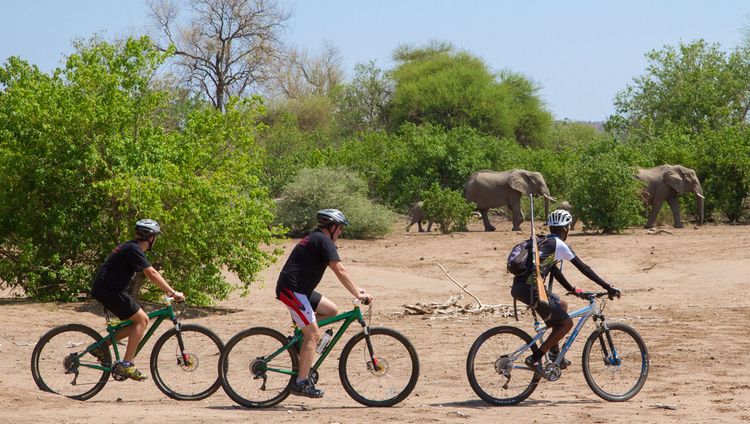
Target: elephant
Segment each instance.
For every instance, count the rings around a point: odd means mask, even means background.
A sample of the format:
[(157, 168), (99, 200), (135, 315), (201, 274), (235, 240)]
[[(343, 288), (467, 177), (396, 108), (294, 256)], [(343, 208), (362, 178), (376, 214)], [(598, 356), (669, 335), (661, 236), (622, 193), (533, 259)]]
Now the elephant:
[(573, 220), (570, 226), (571, 230), (575, 229), (576, 224), (578, 219), (574, 213), (573, 215), (572, 207), (568, 201), (563, 201), (558, 204), (557, 208), (560, 209), (566, 210), (568, 212), (573, 216)]
[(419, 232), (424, 232), (422, 225), (422, 221), (428, 221), (427, 232), (430, 232), (433, 224), (433, 221), (427, 217), (423, 207), (424, 204), (421, 200), (413, 205), (410, 211), (410, 222), (406, 229), (408, 233), (410, 229), (416, 222)]
[(485, 231), (494, 231), (495, 227), (491, 225), (488, 216), (488, 209), (507, 205), (512, 213), (513, 231), (520, 231), (520, 224), (524, 221), (521, 209), (521, 196), (531, 194), (545, 197), (544, 208), (546, 217), (549, 210), (549, 201), (556, 201), (550, 194), (545, 181), (541, 173), (518, 169), (501, 172), (486, 170), (476, 172), (469, 176), (464, 188), (464, 196), (467, 201), (475, 203), (477, 209), (481, 214), (484, 225)]
[(704, 195), (700, 182), (694, 170), (680, 165), (671, 165), (667, 164), (651, 168), (639, 169), (635, 178), (643, 182), (644, 186), (642, 193), (642, 199), (646, 207), (651, 207), (645, 228), (652, 228), (665, 200), (669, 205), (673, 214), (675, 228), (684, 228), (680, 216), (680, 208), (678, 195), (688, 192), (696, 193), (696, 204), (700, 214), (700, 225), (703, 225), (704, 213)]

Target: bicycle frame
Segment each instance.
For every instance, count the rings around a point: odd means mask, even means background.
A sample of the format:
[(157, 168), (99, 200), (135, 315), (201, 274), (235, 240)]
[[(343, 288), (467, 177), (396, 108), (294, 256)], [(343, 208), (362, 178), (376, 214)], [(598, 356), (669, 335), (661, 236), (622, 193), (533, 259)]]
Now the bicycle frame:
[[(361, 312), (359, 305), (355, 305), (353, 309), (347, 312), (319, 321), (317, 326), (322, 327), (341, 321), (345, 321), (333, 337), (312, 367), (312, 369), (317, 370), (327, 357), (333, 348), (349, 327), (354, 321), (358, 321), (362, 326), (366, 334), (368, 334), (368, 327)], [(294, 334), (288, 343), (273, 353), (263, 358), (264, 362), (268, 363), (285, 351), (292, 348), (296, 344), (301, 344), (303, 340), (303, 334), (301, 330), (295, 326)], [(297, 375), (297, 371), (287, 369), (267, 368), (264, 370), (290, 375)], [(366, 342), (371, 355), (373, 350), (369, 337)]]
[[(141, 350), (164, 320), (169, 319), (174, 323), (179, 335), (179, 321), (176, 317), (172, 306), (170, 303), (167, 307), (148, 313), (149, 319), (156, 319), (144, 335), (136, 350), (136, 357)], [(115, 324), (107, 324), (107, 330), (108, 334), (76, 356), (76, 359), (79, 359), (96, 348), (109, 342), (114, 350), (115, 357), (113, 363), (120, 361), (120, 356), (115, 337), (118, 332), (132, 324), (132, 320), (129, 319)], [(80, 363), (81, 366), (107, 371), (112, 371), (113, 366), (105, 366), (98, 364), (88, 364)], [(181, 351), (184, 351), (182, 338), (178, 337), (178, 343)]]
[[(601, 310), (595, 298), (591, 298), (588, 305), (569, 314), (571, 319), (580, 318), (572, 332), (567, 338), (554, 363), (560, 365), (565, 355), (576, 339), (585, 324), (589, 318), (594, 317), (594, 320), (601, 320), (601, 326), (606, 330), (608, 329), (605, 318), (601, 312)], [(516, 361), (525, 351), (538, 342), (541, 344), (544, 335), (548, 328), (546, 324), (537, 320), (534, 323), (534, 327), (537, 334), (533, 337), (531, 342), (522, 346), (511, 355), (511, 360)], [(610, 345), (613, 351), (611, 358), (612, 365), (616, 365), (617, 357), (612, 341), (608, 332), (606, 334)], [(604, 343), (600, 338), (602, 344), (603, 352), (608, 352)], [(528, 368), (524, 365), (514, 365), (514, 368)]]

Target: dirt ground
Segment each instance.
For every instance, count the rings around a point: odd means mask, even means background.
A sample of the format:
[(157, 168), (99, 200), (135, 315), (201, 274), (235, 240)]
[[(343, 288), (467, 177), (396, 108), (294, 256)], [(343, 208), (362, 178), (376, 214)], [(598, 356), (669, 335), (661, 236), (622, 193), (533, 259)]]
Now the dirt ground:
[[(509, 248), (523, 237), (503, 222), (496, 233), (481, 232), (479, 223), (472, 224), (470, 232), (451, 235), (404, 233), (401, 227), (386, 239), (371, 241), (339, 240), (340, 254), (358, 283), (376, 296), (372, 324), (393, 327), (409, 337), (418, 351), (422, 371), (415, 391), (397, 407), (381, 409), (365, 408), (348, 397), (341, 386), (336, 369), (336, 351), (323, 367), (319, 386), (327, 392), (325, 398), (317, 400), (289, 397), (278, 406), (265, 410), (240, 409), (221, 390), (202, 402), (178, 402), (165, 397), (150, 380), (142, 383), (111, 381), (96, 397), (83, 403), (37, 390), (29, 369), (31, 351), (40, 336), (55, 325), (76, 321), (104, 331), (104, 319), (82, 304), (40, 304), (6, 298), (0, 300), (0, 422), (27, 423), (134, 422), (276, 422), (292, 420), (313, 423), (394, 422), (498, 422), (665, 423), (750, 422), (750, 338), (746, 329), (750, 316), (747, 269), (750, 264), (750, 226), (707, 226), (700, 228), (671, 229), (656, 236), (636, 227), (620, 235), (606, 236), (573, 232), (568, 241), (578, 255), (606, 280), (623, 290), (622, 300), (609, 303), (605, 312), (611, 320), (627, 322), (638, 330), (648, 345), (652, 365), (645, 387), (633, 400), (611, 404), (597, 397), (584, 382), (580, 368), (580, 350), (593, 325), (589, 322), (574, 346), (573, 364), (557, 382), (543, 382), (528, 400), (515, 407), (492, 407), (480, 400), (470, 388), (465, 371), (466, 354), (476, 337), (490, 327), (509, 323), (533, 331), (528, 315), (516, 324), (513, 319), (490, 315), (437, 318), (403, 315), (404, 303), (442, 302), (461, 291), (439, 270), (438, 261), (485, 304), (510, 304), (510, 275), (505, 273), (503, 263)], [(289, 332), (289, 317), (284, 307), (274, 299), (274, 284), (283, 259), (265, 272), (248, 297), (236, 296), (216, 306), (235, 312), (217, 313), (188, 320), (211, 328), (225, 340), (244, 328), (263, 325)], [(318, 289), (345, 310), (350, 307), (350, 298), (329, 270)], [(565, 273), (578, 287), (593, 289), (597, 287), (571, 267)], [(141, 370), (148, 371), (146, 359), (139, 360)], [(287, 254), (295, 241), (286, 243)]]

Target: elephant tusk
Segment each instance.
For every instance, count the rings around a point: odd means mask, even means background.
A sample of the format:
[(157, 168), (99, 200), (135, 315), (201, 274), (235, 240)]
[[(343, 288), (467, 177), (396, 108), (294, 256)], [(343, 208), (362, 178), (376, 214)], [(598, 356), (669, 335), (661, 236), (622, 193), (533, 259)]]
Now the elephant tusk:
[(705, 199), (706, 198), (702, 195), (698, 193), (695, 193), (696, 195), (697, 196), (701, 198), (701, 199)]
[(549, 200), (556, 203), (557, 199), (548, 195), (544, 194), (543, 196)]

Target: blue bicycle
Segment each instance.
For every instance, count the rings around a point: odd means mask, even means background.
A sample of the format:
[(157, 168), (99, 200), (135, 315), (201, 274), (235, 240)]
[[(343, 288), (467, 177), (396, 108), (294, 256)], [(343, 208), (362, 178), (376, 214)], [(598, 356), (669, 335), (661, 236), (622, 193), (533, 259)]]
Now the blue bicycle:
[[(639, 334), (631, 327), (622, 323), (608, 323), (603, 314), (607, 293), (585, 293), (590, 305), (570, 313), (571, 318), (580, 318), (554, 362), (547, 357), (544, 370), (548, 381), (557, 381), (562, 373), (561, 365), (565, 355), (588, 319), (592, 316), (597, 326), (586, 341), (582, 355), (582, 369), (585, 380), (594, 393), (608, 401), (626, 401), (635, 396), (645, 384), (649, 369), (649, 357), (645, 343)], [(510, 326), (501, 326), (489, 329), (479, 336), (470, 349), (466, 363), (467, 374), (471, 387), (480, 398), (493, 405), (514, 405), (529, 397), (536, 388), (541, 378), (524, 364), (524, 358), (539, 348), (548, 327), (538, 321), (533, 324), (537, 333), (533, 338), (521, 329)]]

